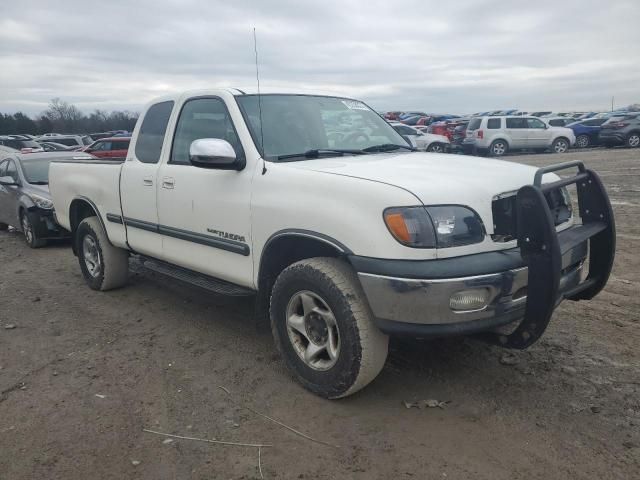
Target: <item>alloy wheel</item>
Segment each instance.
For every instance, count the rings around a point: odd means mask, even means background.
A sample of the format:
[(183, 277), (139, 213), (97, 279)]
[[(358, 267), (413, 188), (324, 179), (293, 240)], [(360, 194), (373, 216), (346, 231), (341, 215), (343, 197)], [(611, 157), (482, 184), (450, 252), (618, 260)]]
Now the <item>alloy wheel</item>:
[(636, 148), (636, 147), (640, 146), (640, 135), (636, 134), (634, 134), (630, 136), (628, 140), (628, 146), (632, 148)]
[(585, 148), (589, 146), (589, 137), (588, 137), (585, 135), (581, 135), (577, 137), (576, 143), (579, 148)]
[(568, 147), (567, 142), (563, 141), (565, 140), (560, 140), (555, 143), (554, 147), (554, 151), (557, 153), (563, 153), (567, 151)]
[(300, 291), (291, 297), (286, 310), (286, 317), (288, 336), (295, 351), (301, 360), (309, 367), (315, 370), (322, 371), (328, 370), (333, 367), (338, 359), (340, 351), (340, 337), (335, 316), (325, 301), (318, 295), (310, 291)]
[(501, 142), (498, 142), (493, 145), (492, 153), (496, 155), (496, 156), (500, 156), (505, 154), (506, 148), (505, 144)]
[(83, 256), (86, 268), (89, 273), (93, 278), (98, 277), (102, 269), (101, 264), (101, 259), (100, 254), (98, 250), (96, 242), (90, 235), (86, 235), (83, 240)]

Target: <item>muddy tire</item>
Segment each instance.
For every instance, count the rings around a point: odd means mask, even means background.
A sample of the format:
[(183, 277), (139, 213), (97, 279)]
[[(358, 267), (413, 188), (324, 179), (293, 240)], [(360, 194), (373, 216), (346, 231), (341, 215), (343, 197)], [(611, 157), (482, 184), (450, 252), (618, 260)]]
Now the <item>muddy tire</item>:
[(115, 247), (110, 243), (97, 217), (88, 217), (81, 222), (76, 231), (76, 243), (79, 263), (84, 277), (89, 287), (95, 290), (105, 291), (121, 287), (126, 284), (128, 276), (128, 254), (126, 250)]
[(276, 346), (292, 374), (305, 388), (322, 397), (334, 399), (348, 396), (363, 388), (375, 378), (384, 366), (388, 351), (388, 337), (374, 326), (370, 309), (355, 273), (349, 265), (335, 258), (314, 258), (297, 262), (285, 269), (278, 277), (273, 288), (270, 304), (271, 325)]

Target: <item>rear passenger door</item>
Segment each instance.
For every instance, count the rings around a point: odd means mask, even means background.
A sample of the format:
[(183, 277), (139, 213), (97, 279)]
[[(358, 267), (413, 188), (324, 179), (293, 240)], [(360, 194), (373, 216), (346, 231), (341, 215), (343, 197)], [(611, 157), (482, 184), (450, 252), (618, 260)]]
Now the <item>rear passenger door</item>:
[(527, 123), (528, 147), (531, 148), (546, 148), (550, 146), (551, 140), (551, 131), (543, 121), (537, 118), (529, 117), (525, 119)]
[(525, 118), (521, 117), (507, 117), (506, 120), (505, 130), (509, 138), (510, 144), (510, 148), (515, 149), (520, 149), (527, 148), (527, 123)]
[(127, 239), (130, 246), (134, 251), (151, 256), (160, 257), (162, 253), (162, 238), (158, 231), (158, 217), (156, 197), (158, 166), (164, 146), (171, 143), (165, 140), (167, 127), (174, 105), (174, 101), (163, 101), (149, 107), (145, 114), (135, 140), (135, 148), (130, 150), (124, 163), (121, 176), (121, 199), (123, 218), (127, 233)]

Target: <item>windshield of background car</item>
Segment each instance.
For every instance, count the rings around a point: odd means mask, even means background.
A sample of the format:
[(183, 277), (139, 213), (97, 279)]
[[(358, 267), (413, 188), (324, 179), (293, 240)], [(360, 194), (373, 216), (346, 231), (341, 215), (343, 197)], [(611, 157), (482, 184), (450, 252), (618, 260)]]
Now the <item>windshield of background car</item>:
[(21, 160), (21, 164), (24, 176), (27, 182), (31, 184), (36, 184), (43, 183), (48, 184), (49, 166), (51, 159), (28, 159), (26, 160)]
[(256, 146), (266, 160), (274, 160), (283, 155), (292, 155), (313, 150), (332, 149), (359, 150), (383, 144), (409, 145), (386, 121), (362, 102), (343, 98), (305, 95), (274, 95), (261, 95), (260, 103), (258, 95), (243, 95), (236, 98)]

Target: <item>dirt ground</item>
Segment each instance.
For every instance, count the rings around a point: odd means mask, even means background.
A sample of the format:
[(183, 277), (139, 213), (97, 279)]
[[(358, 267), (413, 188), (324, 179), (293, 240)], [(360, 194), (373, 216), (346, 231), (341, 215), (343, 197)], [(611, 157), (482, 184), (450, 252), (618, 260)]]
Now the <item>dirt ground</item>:
[[(355, 396), (338, 401), (325, 401), (307, 392), (292, 380), (276, 353), (269, 334), (254, 331), (251, 300), (227, 299), (150, 274), (134, 274), (127, 288), (102, 294), (87, 288), (68, 243), (31, 251), (16, 232), (0, 234), (0, 479), (249, 479), (262, 478), (329, 479), (629, 479), (640, 478), (640, 225), (640, 150), (595, 150), (557, 155), (512, 156), (509, 160), (541, 165), (579, 158), (602, 175), (615, 207), (618, 235), (616, 266), (606, 290), (591, 302), (563, 302), (542, 340), (525, 352), (515, 352), (515, 364), (503, 365), (505, 351), (471, 339), (459, 338), (435, 341), (393, 340), (387, 365), (373, 384)], [(142, 429), (192, 437), (272, 445), (259, 450), (254, 447), (229, 446), (161, 436)], [(407, 409), (402, 402), (426, 399), (450, 401), (445, 408)], [(331, 446), (312, 442), (242, 407), (254, 409)]]

